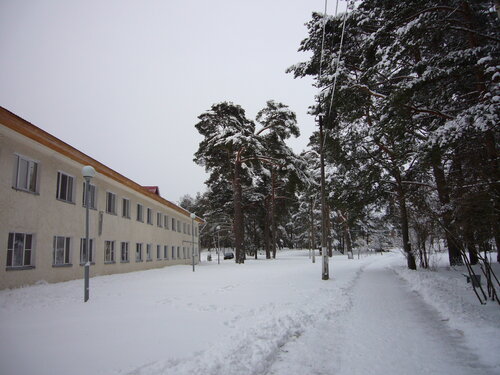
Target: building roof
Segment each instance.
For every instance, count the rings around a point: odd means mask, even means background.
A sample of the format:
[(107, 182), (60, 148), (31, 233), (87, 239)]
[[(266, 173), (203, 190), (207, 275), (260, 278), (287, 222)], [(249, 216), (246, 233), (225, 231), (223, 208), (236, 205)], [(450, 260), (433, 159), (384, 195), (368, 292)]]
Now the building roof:
[[(97, 172), (122, 184), (186, 216), (190, 217), (190, 212), (175, 204), (163, 198), (159, 194), (159, 188), (156, 186), (142, 186), (115, 171), (71, 146), (47, 132), (39, 128), (4, 108), (0, 106), (0, 124), (5, 126), (79, 163), (83, 165), (90, 165), (94, 167)], [(200, 223), (205, 222), (197, 216), (196, 221)]]

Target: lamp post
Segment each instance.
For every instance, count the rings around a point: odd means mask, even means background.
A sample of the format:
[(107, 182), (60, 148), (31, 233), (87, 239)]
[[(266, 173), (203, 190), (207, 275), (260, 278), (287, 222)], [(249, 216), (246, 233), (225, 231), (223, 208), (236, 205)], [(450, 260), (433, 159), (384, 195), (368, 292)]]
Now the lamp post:
[(219, 224), (216, 228), (217, 232), (217, 250), (218, 260), (218, 264), (220, 264), (220, 230), (221, 228)]
[(86, 182), (85, 187), (85, 202), (86, 210), (85, 239), (85, 251), (86, 253), (84, 271), (84, 302), (87, 302), (89, 298), (89, 287), (90, 255), (89, 230), (89, 213), (90, 191), (90, 180), (94, 177), (96, 173), (95, 169), (91, 166), (84, 166), (82, 169), (82, 174)]
[(194, 240), (194, 220), (196, 217), (197, 216), (193, 213), (190, 214), (190, 215), (192, 222), (191, 230), (192, 234), (192, 262), (193, 272), (195, 272), (195, 259)]

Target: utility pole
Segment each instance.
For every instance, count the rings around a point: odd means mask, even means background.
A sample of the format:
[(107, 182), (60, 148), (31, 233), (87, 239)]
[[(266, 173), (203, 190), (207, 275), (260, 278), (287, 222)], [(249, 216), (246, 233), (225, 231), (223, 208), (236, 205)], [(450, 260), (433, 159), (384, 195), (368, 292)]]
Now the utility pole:
[(320, 149), (319, 147), (320, 155), (321, 186), (321, 192), (322, 232), (321, 238), (322, 260), (322, 280), (329, 280), (329, 269), (327, 249), (327, 212), (328, 212), (326, 204), (325, 187), (325, 173), (324, 150), (324, 137), (323, 120), (323, 116), (321, 113), (319, 116), (319, 123)]

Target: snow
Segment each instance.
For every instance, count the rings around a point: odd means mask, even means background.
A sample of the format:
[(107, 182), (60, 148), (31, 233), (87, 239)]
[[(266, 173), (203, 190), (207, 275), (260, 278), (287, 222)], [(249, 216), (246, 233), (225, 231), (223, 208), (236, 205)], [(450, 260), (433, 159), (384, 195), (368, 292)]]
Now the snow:
[(0, 374), (97, 374), (127, 374), (148, 375), (171, 374), (383, 374), (491, 374), (500, 372), (500, 358), (496, 355), (500, 347), (500, 310), (496, 304), (479, 305), (460, 271), (440, 267), (439, 272), (406, 270), (404, 257), (397, 251), (380, 255), (362, 255), (360, 259), (350, 260), (337, 254), (330, 261), (330, 281), (321, 281), (321, 257), (313, 265), (306, 251), (279, 251), (277, 260), (249, 259), (242, 266), (231, 260), (202, 262), (193, 273), (191, 266), (175, 266), (140, 272), (91, 278), (90, 301), (83, 304), (83, 280), (54, 284), (43, 284), (0, 292)]

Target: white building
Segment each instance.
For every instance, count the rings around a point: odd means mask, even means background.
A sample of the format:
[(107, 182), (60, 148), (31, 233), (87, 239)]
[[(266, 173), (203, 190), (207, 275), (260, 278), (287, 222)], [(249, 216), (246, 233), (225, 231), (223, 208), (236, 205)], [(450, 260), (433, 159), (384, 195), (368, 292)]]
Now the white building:
[(0, 106), (0, 245), (2, 250), (0, 257), (0, 289), (22, 286), (40, 281), (59, 282), (83, 277), (85, 255), (85, 218), (83, 166), (92, 165), (98, 173), (91, 181), (90, 216), (91, 276), (135, 271), (177, 264), (192, 264), (193, 234), (194, 240), (195, 261), (198, 262), (198, 225), (204, 221), (198, 218), (193, 221), (186, 210), (162, 198), (156, 187), (143, 187), (5, 109)]

